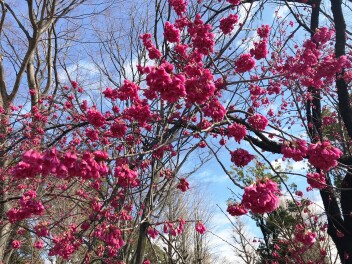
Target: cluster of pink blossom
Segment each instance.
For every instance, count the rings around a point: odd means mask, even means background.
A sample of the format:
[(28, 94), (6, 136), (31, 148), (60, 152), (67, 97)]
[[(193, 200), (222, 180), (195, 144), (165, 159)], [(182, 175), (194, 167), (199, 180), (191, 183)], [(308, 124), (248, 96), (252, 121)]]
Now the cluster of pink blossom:
[(174, 25), (167, 21), (165, 24), (164, 29), (164, 36), (166, 40), (172, 43), (179, 43), (181, 39), (180, 38), (180, 30), (174, 26)]
[(36, 234), (38, 237), (42, 237), (49, 236), (49, 230), (48, 228), (49, 222), (39, 222), (34, 228), (34, 230)]
[(335, 30), (327, 28), (328, 27), (323, 27), (318, 29), (317, 29), (313, 37), (313, 39), (317, 42), (321, 44), (324, 44), (328, 42), (333, 36), (335, 32)]
[(162, 159), (167, 151), (170, 151), (171, 153), (171, 155), (175, 155), (175, 151), (174, 153), (172, 144), (160, 146), (157, 144), (153, 146), (154, 151), (153, 152), (152, 157), (156, 159)]
[(119, 164), (115, 167), (114, 171), (114, 175), (118, 180), (118, 184), (123, 188), (134, 188), (139, 186), (140, 182), (137, 171), (130, 169), (128, 164)]
[(11, 244), (11, 245), (13, 249), (17, 249), (21, 248), (21, 246), (22, 242), (18, 240), (13, 240)]
[(266, 90), (257, 85), (251, 84), (250, 87), (250, 92), (252, 100), (257, 98), (258, 96), (266, 94), (267, 92)]
[(280, 191), (277, 183), (267, 178), (266, 179), (260, 180), (245, 188), (244, 193), (241, 204), (235, 203), (229, 203), (227, 209), (228, 213), (233, 216), (240, 216), (246, 214), (250, 210), (256, 214), (261, 214), (273, 212), (277, 208), (279, 204), (279, 200), (278, 195), (280, 195)]
[(156, 92), (160, 93), (161, 99), (166, 100), (172, 103), (176, 102), (182, 97), (186, 97), (185, 82), (185, 77), (181, 74), (177, 74), (173, 73), (174, 67), (173, 65), (167, 62), (163, 62), (160, 66), (152, 67), (145, 68), (145, 73), (147, 68), (148, 73), (146, 77), (147, 84), (149, 87), (149, 89), (145, 90), (144, 94), (148, 99), (152, 99), (157, 98)]
[(304, 156), (305, 158), (307, 154), (307, 142), (304, 140), (299, 139), (295, 141), (286, 141), (282, 144), (281, 151), (285, 158), (291, 158), (295, 161), (299, 161), (303, 160)]
[(85, 129), (85, 131), (86, 137), (92, 141), (98, 141), (99, 139), (99, 131), (97, 129), (93, 129), (88, 127), (88, 128)]
[(197, 14), (194, 22), (193, 23), (189, 23), (188, 28), (188, 32), (192, 40), (193, 47), (199, 52), (204, 55), (208, 55), (208, 54), (213, 52), (215, 43), (214, 40), (214, 35), (211, 31), (212, 29), (211, 25), (207, 24), (204, 24), (199, 14)]
[(254, 48), (250, 49), (250, 55), (254, 57), (257, 61), (258, 60), (262, 59), (266, 57), (268, 53), (268, 46), (267, 48), (268, 43), (267, 39), (263, 39), (265, 40), (261, 40), (258, 42), (254, 42)]
[(126, 133), (128, 128), (127, 127), (126, 123), (122, 120), (113, 120), (115, 121), (110, 125), (111, 136), (115, 138), (120, 138), (124, 137)]
[(190, 188), (189, 184), (185, 178), (180, 178), (180, 181), (178, 185), (177, 184), (177, 188), (181, 190), (182, 192), (186, 192), (189, 188), (190, 190)]
[(235, 67), (236, 65), (235, 72), (239, 73), (243, 73), (250, 70), (255, 67), (256, 63), (254, 59), (252, 58), (251, 54), (242, 54), (235, 62)]
[(220, 20), (220, 27), (221, 31), (225, 34), (230, 34), (234, 28), (235, 25), (238, 21), (238, 15), (230, 14), (229, 16)]
[(235, 6), (238, 6), (241, 2), (241, 0), (226, 0), (227, 2)]
[(188, 57), (187, 52), (187, 50), (189, 46), (186, 44), (176, 44), (174, 48), (175, 52), (179, 54), (181, 58), (186, 59)]
[(237, 167), (243, 167), (245, 166), (255, 158), (255, 156), (250, 154), (249, 153), (249, 152), (241, 148), (238, 149), (230, 152), (231, 156), (231, 161), (234, 162)]
[(324, 116), (322, 121), (322, 125), (324, 126), (328, 126), (329, 125), (335, 124), (337, 123), (336, 114), (337, 113), (334, 113), (330, 116)]
[(247, 133), (246, 126), (238, 123), (234, 123), (230, 125), (229, 125), (227, 129), (227, 135), (230, 139), (230, 137), (234, 137), (235, 141), (239, 143), (240, 143), (241, 140), (243, 140)]
[(37, 240), (36, 242), (35, 240), (34, 246), (36, 249), (40, 249), (44, 247), (44, 242), (41, 240)]
[(257, 32), (258, 36), (262, 39), (258, 42), (253, 42), (254, 48), (250, 49), (250, 53), (257, 61), (266, 57), (268, 53), (268, 40), (270, 33), (270, 26), (268, 25), (262, 25), (261, 27), (257, 29)]
[(226, 110), (222, 104), (218, 100), (214, 98), (215, 99), (210, 100), (210, 102), (205, 105), (202, 109), (205, 116), (208, 116), (212, 118), (214, 122), (217, 122), (222, 121), (225, 116), (226, 112)]
[(145, 127), (152, 116), (151, 113), (149, 105), (146, 99), (141, 101), (136, 101), (131, 107), (127, 108), (123, 111), (123, 117), (128, 120), (132, 121), (136, 121), (138, 122), (140, 127)]
[(242, 205), (244, 204), (233, 203), (229, 203), (227, 209), (227, 211), (230, 215), (235, 216), (240, 216), (248, 213), (248, 210)]
[(76, 227), (73, 223), (68, 229), (67, 231), (61, 234), (54, 237), (53, 240), (54, 245), (49, 251), (49, 256), (56, 256), (56, 255), (60, 256), (64, 259), (69, 259), (72, 254), (78, 250), (82, 243), (82, 241), (76, 238)]
[(245, 188), (244, 193), (242, 200), (242, 204), (245, 208), (249, 209), (254, 213), (258, 214), (262, 214), (272, 212), (279, 206), (279, 200), (278, 196), (280, 193), (277, 183), (269, 179), (262, 179), (264, 180), (259, 180), (255, 183)]
[(46, 150), (43, 154), (35, 150), (26, 151), (22, 156), (22, 161), (20, 162), (13, 168), (12, 173), (14, 177), (22, 179), (27, 178), (32, 178), (40, 174), (44, 176), (50, 175), (60, 177), (58, 178), (77, 177), (81, 177), (84, 179), (99, 179), (102, 175), (106, 175), (108, 171), (107, 165), (102, 161), (108, 158), (107, 154), (102, 155), (103, 151), (97, 151), (93, 153), (85, 152), (78, 157), (76, 153), (72, 152), (59, 153), (55, 148)]
[(316, 71), (314, 77), (314, 82), (316, 83), (320, 83), (318, 87), (323, 86), (325, 82), (326, 83), (330, 84), (335, 78), (337, 73), (341, 72), (343, 67), (348, 67), (348, 69), (351, 65), (351, 62), (348, 60), (346, 56), (341, 56), (337, 59), (334, 54), (328, 54), (328, 55), (324, 57), (321, 59), (316, 67)]
[(248, 118), (248, 123), (256, 130), (265, 130), (268, 124), (268, 119), (264, 116), (260, 114), (256, 113)]
[(152, 239), (156, 239), (159, 234), (159, 233), (155, 228), (151, 227), (149, 227), (147, 231), (148, 236), (152, 238)]
[(313, 188), (322, 189), (326, 187), (326, 179), (325, 174), (321, 172), (319, 173), (315, 172), (317, 173), (308, 173), (307, 176), (307, 181), (309, 185)]
[(317, 235), (315, 232), (307, 231), (302, 224), (297, 224), (295, 230), (295, 240), (309, 247), (310, 247), (315, 243)]
[(187, 102), (194, 103), (203, 104), (213, 96), (216, 89), (213, 80), (213, 76), (209, 69), (205, 69), (197, 65), (187, 65), (184, 70), (186, 77), (185, 85), (187, 94)]
[(187, 7), (187, 1), (181, 0), (168, 0), (170, 6), (173, 7), (173, 8), (178, 16), (181, 18), (186, 11)]
[(269, 81), (269, 85), (267, 89), (269, 95), (276, 94), (280, 94), (281, 90), (281, 84), (282, 83), (278, 82)]
[(117, 255), (118, 249), (120, 249), (125, 243), (123, 239), (123, 234), (121, 230), (112, 224), (108, 225), (104, 223), (94, 228), (95, 229), (93, 235), (105, 243), (108, 253), (109, 257), (113, 257)]
[(35, 191), (33, 190), (29, 190), (23, 194), (19, 201), (20, 206), (19, 207), (15, 207), (9, 210), (6, 214), (10, 223), (14, 223), (14, 222), (23, 220), (24, 219), (32, 217), (34, 215), (38, 216), (39, 215), (43, 214), (45, 208), (44, 207), (40, 200), (35, 199), (37, 195)]
[(19, 162), (14, 168), (12, 172), (15, 178), (21, 179), (28, 178), (32, 178), (36, 176), (37, 174), (41, 173), (42, 167), (42, 154), (35, 150), (29, 150), (22, 155), (22, 161)]
[(196, 224), (195, 230), (200, 234), (202, 235), (203, 234), (206, 232), (206, 228), (204, 224), (200, 221), (199, 220)]
[(134, 83), (128, 80), (124, 80), (124, 84), (119, 87), (121, 88), (117, 89), (113, 89), (109, 87), (104, 90), (103, 93), (105, 97), (110, 99), (113, 100), (119, 99), (123, 101), (124, 100), (139, 100), (138, 92), (140, 89), (140, 87)]
[(186, 221), (182, 219), (180, 219), (176, 222), (178, 222), (178, 226), (176, 226), (176, 223), (173, 223), (169, 222), (165, 223), (163, 227), (163, 231), (164, 233), (168, 233), (173, 236), (176, 236), (182, 234), (184, 230)]
[(102, 113), (95, 108), (93, 107), (94, 108), (90, 108), (87, 112), (87, 118), (88, 122), (94, 126), (95, 127), (103, 127), (101, 126), (105, 125), (106, 121), (105, 117), (102, 114)]
[(117, 91), (117, 98), (123, 101), (124, 100), (139, 100), (138, 92), (140, 89), (140, 87), (133, 82), (132, 82), (128, 80), (124, 80), (124, 82)]
[(263, 25), (257, 29), (257, 33), (260, 38), (265, 39), (269, 38), (270, 34), (270, 31), (271, 29), (269, 25)]
[(162, 53), (154, 46), (151, 40), (152, 36), (152, 35), (147, 33), (140, 36), (143, 42), (143, 44), (148, 51), (148, 55), (151, 60), (155, 59), (159, 59), (162, 57)]
[(322, 28), (317, 30), (313, 40), (307, 40), (304, 42), (302, 51), (298, 48), (295, 57), (288, 57), (283, 68), (282, 68), (287, 75), (288, 78), (295, 81), (298, 79), (305, 87), (314, 87), (318, 89), (326, 87), (326, 88), (336, 80), (336, 73), (340, 73), (344, 67), (350, 67), (351, 63), (349, 58), (345, 56), (341, 56), (337, 59), (334, 54), (329, 53), (323, 57), (319, 44), (325, 43), (333, 36), (333, 31), (326, 28)]
[(308, 157), (308, 161), (315, 167), (322, 170), (328, 171), (332, 168), (337, 166), (337, 161), (340, 157), (342, 154), (341, 150), (335, 147), (328, 141), (322, 141), (324, 142), (319, 142), (315, 144), (311, 144), (309, 145), (307, 153)]

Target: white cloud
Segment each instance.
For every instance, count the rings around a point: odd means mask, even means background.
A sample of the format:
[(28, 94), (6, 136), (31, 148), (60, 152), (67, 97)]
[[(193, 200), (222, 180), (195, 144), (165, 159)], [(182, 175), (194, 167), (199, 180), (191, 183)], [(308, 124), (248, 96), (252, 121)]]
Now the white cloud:
[(279, 17), (283, 18), (290, 12), (289, 8), (285, 5), (284, 6), (280, 6), (277, 10), (277, 14), (275, 12), (273, 15), (274, 18), (277, 15)]
[(221, 183), (226, 183), (224, 182), (228, 181), (228, 177), (225, 173), (219, 174), (210, 170), (204, 170), (199, 173), (195, 174), (191, 179), (191, 182), (198, 182), (200, 181), (204, 183), (216, 183), (220, 184)]
[(99, 76), (100, 72), (97, 66), (93, 63), (83, 60), (78, 61), (78, 62), (67, 67), (65, 72), (62, 68), (59, 72), (59, 79), (62, 84), (67, 84), (69, 80), (68, 76), (73, 80), (93, 80), (91, 79), (99, 80)]

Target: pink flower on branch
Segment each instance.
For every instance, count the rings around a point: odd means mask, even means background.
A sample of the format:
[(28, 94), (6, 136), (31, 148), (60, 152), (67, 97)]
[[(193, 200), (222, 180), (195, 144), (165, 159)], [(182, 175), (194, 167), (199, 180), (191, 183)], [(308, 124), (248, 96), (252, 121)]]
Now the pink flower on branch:
[(196, 224), (196, 227), (195, 228), (198, 233), (202, 235), (206, 232), (206, 228), (204, 224), (200, 221), (199, 220)]
[(235, 6), (239, 6), (237, 5), (241, 4), (241, 0), (226, 0), (227, 2)]
[(285, 158), (291, 158), (295, 161), (299, 161), (303, 160), (304, 156), (305, 158), (307, 154), (307, 142), (304, 140), (298, 139), (298, 140), (290, 142), (288, 141), (286, 141), (282, 144), (281, 151)]
[(181, 190), (182, 192), (186, 192), (189, 188), (190, 190), (190, 188), (189, 184), (185, 178), (181, 178), (179, 184), (178, 183), (177, 188)]
[(315, 172), (317, 173), (308, 173), (307, 176), (307, 181), (309, 185), (313, 188), (322, 189), (326, 187), (326, 178), (324, 173), (319, 173)]
[(240, 143), (241, 140), (243, 140), (247, 133), (246, 127), (243, 125), (238, 123), (234, 123), (230, 125), (229, 124), (227, 131), (227, 135), (230, 139), (230, 137), (234, 137), (235, 141), (239, 143)]
[(165, 24), (164, 29), (164, 35), (166, 40), (172, 43), (179, 43), (181, 41), (180, 36), (180, 30), (174, 26), (174, 25), (167, 21)]
[(267, 127), (268, 123), (268, 119), (264, 116), (257, 113), (248, 118), (248, 122), (255, 130), (259, 130), (259, 131), (263, 130)]
[(142, 38), (143, 44), (147, 50), (148, 51), (148, 55), (151, 60), (155, 59), (159, 59), (162, 57), (162, 53), (154, 46), (151, 40), (152, 36), (151, 34), (144, 34), (140, 36), (141, 40)]
[(231, 156), (231, 161), (234, 162), (237, 167), (243, 167), (247, 165), (256, 157), (253, 155), (249, 154), (249, 152), (241, 148), (238, 149), (230, 152)]
[(210, 24), (205, 24), (204, 23), (201, 18), (201, 15), (197, 14), (194, 22), (189, 24), (188, 28), (188, 32), (191, 37), (193, 45), (194, 48), (198, 50), (201, 54), (206, 55), (207, 55), (213, 52), (215, 43), (214, 39), (214, 35), (215, 34), (211, 33), (212, 28)]
[(234, 28), (234, 26), (238, 21), (238, 15), (236, 15), (230, 14), (229, 16), (220, 20), (220, 28), (224, 34), (230, 34)]
[(151, 227), (149, 227), (147, 232), (149, 237), (153, 238), (151, 239), (156, 239), (159, 234), (159, 233), (155, 228)]
[(17, 249), (21, 248), (21, 246), (22, 242), (18, 240), (13, 240), (11, 244), (11, 245), (13, 249)]
[(242, 199), (242, 203), (245, 208), (250, 209), (253, 213), (260, 214), (269, 213), (274, 211), (279, 205), (279, 200), (278, 195), (280, 195), (280, 191), (277, 183), (269, 179), (262, 179), (264, 180), (259, 180), (255, 183), (245, 188), (244, 194)]
[(265, 39), (269, 38), (270, 32), (271, 29), (269, 25), (263, 25), (257, 29), (257, 33), (259, 37)]
[(228, 203), (227, 211), (230, 215), (235, 216), (240, 216), (248, 213), (248, 210), (241, 204), (234, 203), (230, 203), (229, 205)]
[(319, 169), (321, 169), (325, 171), (328, 171), (338, 165), (337, 160), (341, 157), (342, 153), (339, 149), (331, 145), (332, 144), (328, 141), (322, 141), (324, 142), (319, 142), (315, 144), (311, 144), (309, 145), (307, 153), (308, 157), (308, 161), (315, 167)]
[(251, 54), (242, 54), (235, 62), (236, 69), (235, 67), (235, 72), (239, 73), (243, 73), (249, 71), (254, 68), (256, 63), (254, 59), (252, 58)]
[(183, 0), (168, 0), (170, 6), (173, 7), (176, 13), (181, 18), (186, 11), (188, 2)]

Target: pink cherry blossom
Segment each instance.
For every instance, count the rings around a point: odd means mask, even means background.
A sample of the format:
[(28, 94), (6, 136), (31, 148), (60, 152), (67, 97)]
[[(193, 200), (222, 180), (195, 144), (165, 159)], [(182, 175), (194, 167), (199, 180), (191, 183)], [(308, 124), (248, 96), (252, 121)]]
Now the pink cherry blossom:
[(227, 131), (227, 135), (230, 139), (230, 137), (234, 137), (235, 141), (239, 143), (240, 143), (241, 140), (243, 140), (247, 133), (246, 127), (243, 125), (238, 123), (234, 123), (230, 125), (229, 124)]
[(238, 15), (230, 14), (229, 16), (220, 20), (220, 28), (224, 34), (230, 34), (234, 28), (234, 26), (238, 21)]
[(206, 232), (206, 228), (204, 224), (200, 221), (199, 220), (196, 224), (196, 227), (195, 228), (198, 233), (202, 235)]
[(269, 38), (270, 32), (271, 29), (269, 25), (263, 25), (257, 29), (257, 33), (259, 37), (265, 39)]
[(152, 36), (152, 35), (147, 33), (140, 36), (143, 42), (143, 44), (147, 50), (148, 51), (148, 55), (151, 60), (156, 59), (160, 59), (162, 55), (162, 54), (153, 44), (151, 40)]
[(248, 118), (248, 122), (252, 125), (253, 128), (257, 130), (265, 130), (268, 124), (268, 119), (264, 116), (256, 113)]
[(231, 4), (236, 6), (240, 4), (241, 2), (241, 0), (226, 0), (227, 2)]
[(236, 65), (235, 72), (239, 73), (243, 73), (249, 71), (253, 68), (255, 67), (255, 61), (250, 54), (242, 54), (235, 62), (235, 67)]
[(295, 141), (285, 141), (282, 145), (281, 151), (285, 158), (291, 158), (295, 161), (301, 161), (307, 154), (307, 149), (308, 149), (306, 145), (308, 143), (304, 140), (299, 139)]
[(326, 187), (326, 178), (323, 172), (319, 173), (315, 172), (317, 173), (308, 173), (307, 176), (307, 181), (309, 185), (313, 188), (322, 189)]
[(234, 203), (230, 203), (229, 205), (228, 203), (227, 211), (230, 215), (235, 216), (240, 216), (248, 213), (248, 210), (241, 204)]
[(166, 40), (172, 43), (179, 43), (180, 41), (180, 30), (175, 27), (174, 25), (167, 21), (165, 24), (164, 31), (164, 35)]
[(182, 17), (185, 12), (186, 12), (187, 4), (189, 2), (182, 0), (168, 0), (169, 3), (171, 7), (173, 7), (175, 11), (178, 16)]
[(17, 249), (21, 248), (21, 244), (22, 242), (18, 240), (13, 240), (11, 244), (11, 245), (13, 249)]
[(185, 178), (181, 178), (179, 184), (178, 183), (177, 188), (181, 190), (182, 192), (186, 192), (189, 188), (190, 190), (190, 188), (189, 184)]
[(255, 158), (255, 156), (250, 154), (249, 153), (249, 152), (241, 148), (238, 149), (230, 152), (231, 156), (231, 161), (234, 162), (237, 167), (243, 167), (245, 166)]
[(331, 145), (332, 144), (328, 141), (322, 141), (324, 142), (319, 142), (315, 144), (311, 144), (309, 145), (307, 153), (308, 157), (308, 161), (315, 167), (323, 170), (328, 171), (338, 165), (337, 160), (341, 157), (342, 153), (339, 149)]
[(151, 237), (152, 239), (156, 239), (159, 234), (159, 233), (155, 228), (151, 227), (149, 227), (147, 232), (150, 238)]
[(273, 212), (279, 205), (279, 200), (278, 196), (280, 193), (277, 183), (269, 179), (262, 179), (264, 180), (259, 180), (255, 183), (245, 188), (244, 194), (242, 199), (242, 203), (245, 208), (250, 209), (254, 213), (261, 214)]

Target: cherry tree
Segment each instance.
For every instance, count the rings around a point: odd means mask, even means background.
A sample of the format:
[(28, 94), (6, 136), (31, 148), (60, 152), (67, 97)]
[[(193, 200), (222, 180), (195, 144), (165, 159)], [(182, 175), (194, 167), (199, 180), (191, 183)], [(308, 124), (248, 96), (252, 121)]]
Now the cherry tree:
[[(28, 19), (21, 23), (22, 16), (17, 16), (11, 6), (2, 1), (2, 28), (8, 11), (29, 40), (28, 50), (20, 64), (13, 62), (16, 77), (11, 93), (2, 81), (1, 92), (1, 150), (1, 209), (0, 258), (9, 264), (12, 252), (26, 245), (58, 259), (90, 263), (98, 261), (105, 263), (151, 263), (144, 256), (147, 240), (161, 233), (169, 237), (181, 235), (187, 225), (193, 225), (201, 235), (207, 231), (201, 219), (171, 219), (159, 221), (160, 210), (167, 204), (170, 191), (186, 192), (191, 187), (187, 177), (211, 157), (217, 161), (236, 187), (242, 189), (242, 197), (228, 205), (228, 214), (237, 216), (249, 213), (263, 215), (274, 212), (279, 207), (279, 198), (286, 189), (289, 178), (299, 173), (277, 170), (271, 165), (272, 157), (289, 159), (295, 162), (306, 160), (311, 168), (305, 176), (310, 188), (319, 189), (324, 206), (327, 222), (324, 227), (336, 246), (342, 263), (352, 263), (352, 226), (350, 218), (350, 169), (351, 161), (349, 145), (352, 135), (352, 113), (349, 90), (351, 59), (346, 50), (349, 46), (344, 14), (349, 10), (349, 4), (341, 1), (278, 1), (288, 8), (291, 21), (282, 19), (277, 13), (272, 26), (257, 21), (267, 4), (254, 1), (199, 1), (170, 0), (154, 2), (153, 23), (141, 32), (139, 43), (125, 53), (109, 54), (111, 62), (122, 74), (125, 66), (122, 59), (130, 55), (134, 78), (121, 74), (120, 81), (115, 81), (107, 65), (102, 64), (100, 69), (117, 88), (107, 87), (98, 96), (75, 80), (66, 85), (50, 84), (52, 55), (48, 54), (44, 70), (41, 70), (39, 41), (45, 32), (55, 35), (54, 23), (83, 1), (69, 1), (58, 7), (51, 1), (28, 2)], [(231, 175), (226, 164), (232, 163), (238, 167), (245, 167), (253, 160), (267, 163), (275, 174), (271, 176), (258, 175), (245, 185)], [(304, 223), (296, 223), (294, 240), (307, 248), (322, 237)], [(25, 72), (27, 76), (28, 102), (18, 93)], [(183, 167), (195, 156), (197, 160), (188, 175), (179, 176)], [(9, 58), (17, 58), (17, 48), (8, 40), (11, 50)], [(224, 162), (219, 154), (226, 151), (228, 162)], [(330, 178), (333, 174), (342, 179), (340, 184)], [(30, 32), (25, 29), (28, 22), (36, 31)], [(43, 91), (40, 83), (40, 79), (48, 81)], [(323, 26), (319, 24), (320, 15), (325, 17)], [(306, 37), (296, 38), (297, 34), (307, 32)], [(301, 211), (299, 202), (294, 198), (294, 205)]]

